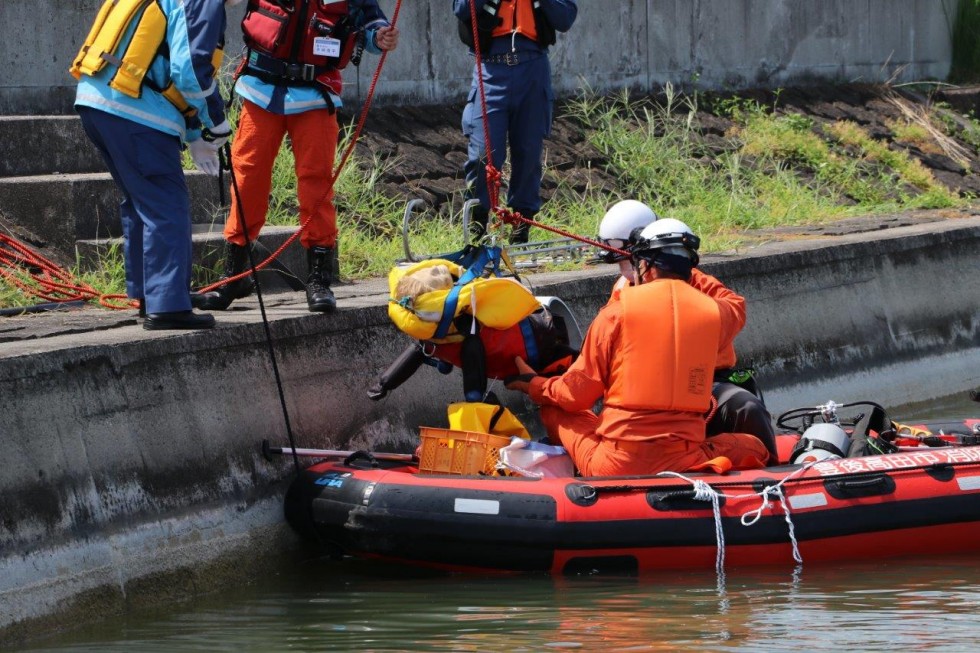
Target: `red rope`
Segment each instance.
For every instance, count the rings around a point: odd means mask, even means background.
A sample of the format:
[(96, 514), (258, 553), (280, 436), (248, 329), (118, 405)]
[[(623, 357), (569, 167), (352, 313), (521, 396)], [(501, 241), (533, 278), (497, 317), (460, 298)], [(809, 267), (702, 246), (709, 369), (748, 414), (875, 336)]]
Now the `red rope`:
[[(340, 161), (333, 172), (324, 192), (314, 205), (307, 218), (300, 224), (299, 229), (295, 232), (279, 247), (264, 260), (255, 266), (255, 271), (265, 268), (278, 258), (281, 253), (299, 237), (321, 205), (331, 193), (337, 180), (349, 159), (363, 130), (381, 72), (387, 57), (388, 51), (381, 51), (377, 67), (375, 71), (353, 135), (341, 157)], [(202, 288), (199, 292), (205, 293), (227, 284), (252, 275), (252, 270), (248, 269), (240, 274), (220, 280)], [(396, 27), (402, 0), (397, 0), (390, 25)], [(242, 230), (248, 229), (246, 224), (242, 223)], [(243, 210), (240, 215), (245, 215)]]
[(491, 214), (495, 213), (499, 207), (500, 172), (494, 167), (491, 137), (489, 126), (485, 87), (483, 77), (482, 56), (475, 3), (469, 1), (470, 17), (474, 48), (476, 75), (480, 100), (483, 126), (486, 160), (485, 172), (487, 179), (487, 187)]
[[(54, 303), (98, 300), (99, 304), (107, 308), (118, 309), (131, 309), (137, 306), (136, 301), (127, 301), (121, 305), (115, 301), (121, 299), (126, 300), (125, 295), (111, 294), (103, 294), (88, 284), (73, 278), (70, 272), (10, 236), (0, 233), (0, 277), (26, 295)], [(24, 281), (26, 276), (31, 282)]]

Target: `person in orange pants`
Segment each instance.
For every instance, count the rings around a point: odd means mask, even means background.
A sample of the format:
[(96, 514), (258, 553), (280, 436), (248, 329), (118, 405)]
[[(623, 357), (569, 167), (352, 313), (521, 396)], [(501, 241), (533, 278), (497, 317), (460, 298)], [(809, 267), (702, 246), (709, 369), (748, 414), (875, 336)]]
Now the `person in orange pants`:
[[(224, 280), (242, 273), (249, 268), (249, 254), (246, 245), (256, 240), (266, 218), (272, 179), (273, 165), (284, 137), (288, 134), (295, 158), (298, 187), (300, 225), (306, 225), (300, 240), (307, 252), (308, 271), (306, 294), (310, 312), (332, 312), (337, 305), (331, 286), (336, 258), (337, 227), (332, 184), (333, 168), (339, 130), (335, 111), (341, 106), (341, 71), (361, 48), (376, 53), (397, 48), (399, 31), (388, 23), (376, 0), (348, 0), (344, 2), (309, 2), (305, 0), (249, 0), (242, 26), (246, 51), (234, 90), (244, 101), (232, 150), (233, 191), (230, 211), (224, 230), (226, 245)], [(207, 295), (202, 308), (224, 311), (234, 299), (249, 295), (254, 285), (249, 277), (224, 284)]]
[[(697, 261), (698, 239), (684, 223), (662, 219), (645, 228), (631, 253), (639, 285), (622, 289), (619, 302), (611, 302), (601, 310), (590, 327), (578, 359), (562, 376), (547, 378), (537, 376), (520, 360), (515, 361), (523, 375), (509, 380), (506, 387), (528, 393), (541, 408), (541, 418), (552, 441), (558, 440), (568, 451), (582, 475), (638, 475), (674, 471), (763, 467), (768, 454), (765, 445), (753, 435), (727, 432), (707, 439), (705, 417), (711, 404), (712, 379), (719, 352), (734, 339), (745, 323), (745, 300), (709, 275), (701, 290), (688, 283)], [(600, 397), (605, 403), (598, 417), (590, 409)]]

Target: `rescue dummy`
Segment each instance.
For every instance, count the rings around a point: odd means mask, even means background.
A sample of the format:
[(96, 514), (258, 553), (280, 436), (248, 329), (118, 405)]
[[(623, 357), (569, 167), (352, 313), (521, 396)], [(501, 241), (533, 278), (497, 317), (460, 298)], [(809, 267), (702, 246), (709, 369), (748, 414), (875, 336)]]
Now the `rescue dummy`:
[(499, 247), (480, 246), (465, 248), (455, 259), (426, 259), (407, 268), (394, 268), (389, 275), (389, 316), (398, 329), (415, 339), (381, 375), (368, 391), (369, 399), (378, 400), (410, 378), (423, 364), (431, 364), (447, 375), (455, 366), (463, 370), (464, 394), (467, 401), (480, 401), (486, 393), (487, 378), (501, 379), (518, 372), (513, 359), (519, 355), (541, 372), (565, 369), (577, 353), (569, 345), (569, 326), (559, 317), (551, 314), (526, 287), (513, 278), (498, 276), (503, 253)]

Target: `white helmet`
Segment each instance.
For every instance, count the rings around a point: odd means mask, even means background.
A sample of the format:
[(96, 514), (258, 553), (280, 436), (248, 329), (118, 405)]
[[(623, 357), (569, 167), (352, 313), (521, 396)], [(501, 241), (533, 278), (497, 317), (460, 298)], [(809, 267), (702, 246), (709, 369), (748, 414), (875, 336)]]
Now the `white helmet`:
[(644, 259), (663, 269), (686, 274), (690, 274), (690, 267), (697, 266), (699, 261), (698, 250), (701, 241), (686, 224), (673, 218), (660, 219), (644, 228), (638, 237), (632, 251), (635, 259)]
[[(626, 249), (632, 244), (631, 235), (635, 230), (644, 228), (657, 220), (658, 216), (649, 206), (636, 200), (623, 200), (610, 207), (603, 217), (599, 227), (599, 241), (617, 249)], [(607, 250), (601, 250), (599, 254), (600, 259), (608, 263), (614, 263), (625, 258), (621, 255)]]

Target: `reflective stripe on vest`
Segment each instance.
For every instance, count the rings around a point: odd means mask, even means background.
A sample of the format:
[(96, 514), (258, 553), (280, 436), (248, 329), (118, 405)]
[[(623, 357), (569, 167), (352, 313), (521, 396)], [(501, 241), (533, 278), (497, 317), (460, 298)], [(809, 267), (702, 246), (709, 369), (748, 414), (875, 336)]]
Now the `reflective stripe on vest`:
[(502, 0), (498, 13), (501, 23), (492, 32), (493, 37), (509, 35), (515, 32), (537, 42), (538, 36), (534, 15), (534, 6), (539, 0)]
[(691, 411), (702, 412), (708, 409), (721, 329), (720, 311), (715, 301), (681, 280), (662, 279), (636, 287), (624, 289), (620, 297), (622, 331), (617, 359), (619, 366), (606, 399), (607, 404), (626, 409)]

